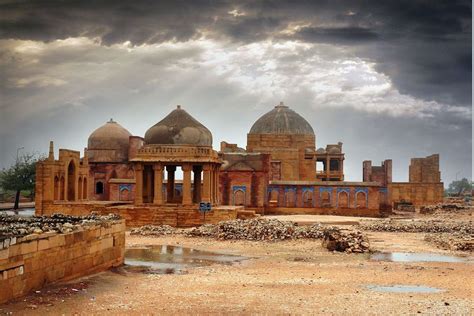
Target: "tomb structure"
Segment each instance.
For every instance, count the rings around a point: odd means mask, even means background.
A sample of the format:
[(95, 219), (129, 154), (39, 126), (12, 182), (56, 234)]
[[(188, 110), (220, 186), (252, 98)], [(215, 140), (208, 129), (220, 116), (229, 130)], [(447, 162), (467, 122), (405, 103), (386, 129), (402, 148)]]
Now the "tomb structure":
[(213, 209), (205, 216), (209, 222), (261, 214), (327, 214), (369, 216), (378, 216), (400, 203), (411, 203), (418, 206), (442, 201), (442, 187), (439, 169), (439, 154), (411, 160), (409, 182), (392, 182), (392, 160), (386, 160), (379, 166), (372, 166), (371, 161), (363, 161), (363, 181), (346, 181), (344, 174), (344, 154), (341, 142), (316, 149), (316, 134), (307, 120), (284, 104), (280, 104), (254, 122), (247, 135), (247, 145), (245, 149), (223, 141), (218, 152), (212, 148), (212, 132), (179, 106), (159, 122), (148, 129), (143, 137), (133, 135), (118, 123), (111, 120), (90, 134), (82, 159), (77, 151), (59, 149), (59, 159), (55, 161), (52, 141), (49, 157), (37, 164), (36, 199), (36, 213), (40, 215), (61, 212), (68, 214), (81, 215), (94, 211), (101, 213), (118, 213), (126, 219), (128, 226), (151, 224), (167, 224), (175, 226), (192, 226), (202, 224), (204, 220), (199, 210), (203, 203)]

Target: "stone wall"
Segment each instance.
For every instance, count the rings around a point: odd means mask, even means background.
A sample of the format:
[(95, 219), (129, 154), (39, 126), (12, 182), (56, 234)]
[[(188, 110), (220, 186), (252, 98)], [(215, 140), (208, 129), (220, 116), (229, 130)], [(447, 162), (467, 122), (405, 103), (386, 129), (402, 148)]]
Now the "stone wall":
[(12, 299), (20, 297), (32, 291), (40, 289), (47, 284), (68, 280), (103, 271), (112, 267), (122, 265), (124, 261), (125, 237), (125, 224), (122, 219), (106, 225), (87, 226), (82, 230), (66, 234), (48, 233), (34, 234), (19, 238), (12, 237), (4, 240), (0, 245), (0, 304)]
[(439, 154), (434, 154), (424, 158), (412, 158), (410, 163), (409, 170), (409, 183), (440, 183), (441, 179), (439, 168)]
[[(205, 223), (203, 215), (199, 210), (197, 206), (188, 207), (147, 205), (141, 206), (137, 206), (129, 204), (123, 205), (117, 205), (113, 203), (95, 203), (83, 203), (85, 204), (73, 203), (69, 204), (63, 203), (52, 203), (44, 206), (42, 215), (50, 215), (57, 213), (79, 216), (83, 216), (95, 212), (102, 215), (115, 214), (120, 215), (125, 221), (127, 227), (137, 227), (145, 225), (169, 225), (175, 227), (192, 227), (201, 225), (207, 223), (217, 223), (221, 221), (232, 220), (239, 217), (239, 212), (242, 212), (242, 216), (251, 216), (247, 213), (242, 211), (245, 209), (241, 206), (215, 206), (211, 212), (206, 213)], [(250, 211), (254, 216), (256, 212)]]
[(275, 178), (275, 173), (273, 170), (270, 178), (276, 180), (287, 180), (291, 181), (296, 180), (314, 180), (316, 177), (315, 159), (305, 159), (305, 154), (306, 150), (313, 152), (315, 151), (315, 135), (309, 135), (273, 134), (247, 134), (247, 152), (257, 153), (255, 152), (271, 154), (271, 161), (279, 163), (279, 178)]
[(390, 199), (394, 205), (398, 203), (405, 202), (410, 203), (418, 207), (424, 205), (436, 204), (442, 202), (443, 200), (444, 187), (442, 182), (436, 183), (415, 183), (395, 182), (390, 184), (388, 188), (390, 193)]

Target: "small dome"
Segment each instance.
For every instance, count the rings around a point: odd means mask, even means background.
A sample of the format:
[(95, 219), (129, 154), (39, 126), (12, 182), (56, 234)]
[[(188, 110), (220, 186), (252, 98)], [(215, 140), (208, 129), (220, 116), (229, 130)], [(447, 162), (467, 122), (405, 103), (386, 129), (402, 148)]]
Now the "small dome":
[[(128, 156), (129, 137), (132, 136), (130, 132), (119, 124), (111, 119), (107, 123), (95, 130), (88, 138), (88, 151), (91, 156), (90, 159), (98, 161), (103, 161), (127, 160)], [(101, 154), (97, 152), (103, 151), (105, 152)], [(110, 154), (105, 155), (106, 151)]]
[(318, 149), (317, 149), (316, 153), (320, 154), (324, 154), (326, 152), (324, 148), (320, 148)]
[(147, 130), (144, 140), (146, 144), (165, 144), (184, 145), (207, 146), (212, 146), (212, 134), (207, 128), (195, 119), (178, 105), (177, 108), (162, 120)]
[(275, 108), (258, 119), (253, 125), (249, 133), (252, 134), (291, 134), (314, 135), (314, 132), (310, 124), (301, 116), (294, 111), (290, 109), (281, 102)]

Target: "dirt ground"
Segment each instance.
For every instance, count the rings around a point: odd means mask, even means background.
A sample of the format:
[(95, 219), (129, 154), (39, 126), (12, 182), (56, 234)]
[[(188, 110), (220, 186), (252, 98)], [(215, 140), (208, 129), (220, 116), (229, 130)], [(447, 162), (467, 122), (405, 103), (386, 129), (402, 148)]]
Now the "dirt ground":
[[(354, 254), (332, 253), (322, 248), (320, 240), (302, 240), (271, 242), (233, 241), (219, 241), (203, 238), (189, 238), (182, 236), (153, 237), (131, 236), (127, 235), (127, 246), (148, 245), (176, 245), (245, 256), (250, 259), (231, 265), (214, 265), (188, 269), (188, 273), (183, 275), (161, 275), (132, 272), (120, 268), (64, 284), (59, 284), (45, 288), (22, 299), (0, 306), (0, 314), (44, 315), (75, 314), (278, 314), (377, 315), (426, 314), (473, 315), (473, 292), (474, 258), (469, 256), (469, 262), (455, 263), (409, 263), (379, 262), (370, 260), (368, 254)], [(448, 254), (423, 240), (423, 234), (405, 233), (369, 232), (371, 248), (380, 251), (430, 252)], [(421, 294), (413, 293), (383, 293), (370, 290), (366, 285), (421, 285), (443, 289), (440, 293)]]

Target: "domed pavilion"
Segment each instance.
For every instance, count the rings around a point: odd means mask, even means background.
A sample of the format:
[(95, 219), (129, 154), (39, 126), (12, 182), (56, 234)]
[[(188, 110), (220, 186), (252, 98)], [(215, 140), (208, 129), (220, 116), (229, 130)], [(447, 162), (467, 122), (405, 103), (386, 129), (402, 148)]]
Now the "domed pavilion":
[[(160, 205), (167, 204), (189, 205), (196, 204), (202, 201), (218, 204), (218, 174), (221, 162), (216, 151), (212, 147), (212, 134), (208, 129), (179, 106), (162, 120), (148, 129), (145, 135), (143, 147), (139, 149), (135, 157), (129, 161), (134, 162), (136, 186), (135, 205), (150, 204)], [(176, 173), (177, 167), (181, 167), (183, 173), (182, 190), (182, 195), (176, 194)], [(163, 176), (166, 171), (166, 183)]]

